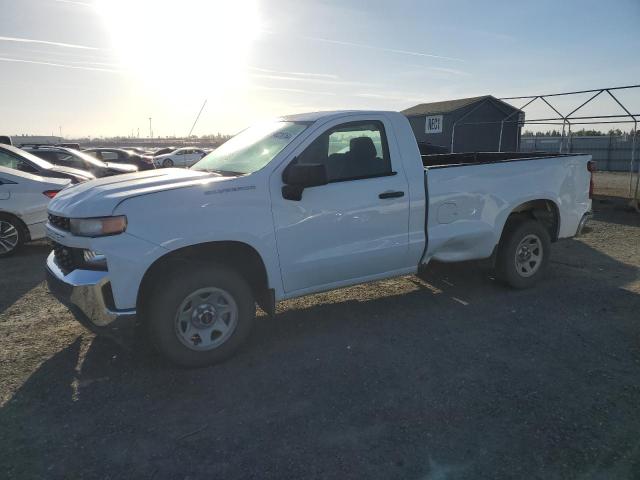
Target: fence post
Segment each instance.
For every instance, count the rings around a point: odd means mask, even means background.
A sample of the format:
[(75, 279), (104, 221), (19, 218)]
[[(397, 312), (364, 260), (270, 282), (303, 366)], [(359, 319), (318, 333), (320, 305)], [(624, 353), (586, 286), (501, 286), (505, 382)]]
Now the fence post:
[(611, 170), (611, 160), (612, 140), (612, 134), (610, 131), (609, 136), (609, 138), (607, 150), (606, 161), (606, 170), (609, 171)]

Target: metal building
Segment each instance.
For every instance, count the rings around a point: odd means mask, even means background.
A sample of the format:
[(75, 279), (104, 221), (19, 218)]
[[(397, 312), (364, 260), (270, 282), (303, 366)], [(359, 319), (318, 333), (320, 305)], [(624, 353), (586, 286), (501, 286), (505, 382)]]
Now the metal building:
[(524, 120), (524, 112), (492, 96), (483, 96), (429, 103), (420, 104), (402, 111), (408, 118), (419, 143), (443, 147), (452, 152), (509, 151), (517, 151), (520, 142), (521, 124)]

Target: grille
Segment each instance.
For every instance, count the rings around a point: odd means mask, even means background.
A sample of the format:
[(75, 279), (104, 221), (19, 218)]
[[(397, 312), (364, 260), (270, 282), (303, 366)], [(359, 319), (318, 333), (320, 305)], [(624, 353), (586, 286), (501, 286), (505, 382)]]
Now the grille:
[(59, 268), (66, 274), (80, 267), (83, 263), (83, 253), (82, 249), (67, 247), (52, 241), (51, 243), (53, 248), (55, 261)]
[(55, 215), (49, 214), (48, 217), (49, 222), (55, 227), (65, 231), (70, 231), (70, 222), (69, 218), (57, 216)]

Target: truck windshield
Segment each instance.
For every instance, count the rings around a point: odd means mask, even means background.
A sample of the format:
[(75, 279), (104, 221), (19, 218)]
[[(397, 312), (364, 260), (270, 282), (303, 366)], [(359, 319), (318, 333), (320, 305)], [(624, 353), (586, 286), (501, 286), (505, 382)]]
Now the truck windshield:
[(252, 173), (262, 168), (268, 163), (297, 136), (307, 128), (310, 123), (302, 122), (272, 121), (255, 125), (243, 131), (232, 138), (191, 167), (193, 170), (206, 171), (223, 174), (239, 175)]

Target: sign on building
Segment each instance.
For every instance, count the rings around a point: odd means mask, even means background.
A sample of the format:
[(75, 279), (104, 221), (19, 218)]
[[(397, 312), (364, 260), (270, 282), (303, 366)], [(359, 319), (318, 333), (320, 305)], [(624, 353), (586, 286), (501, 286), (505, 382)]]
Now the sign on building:
[(443, 115), (436, 115), (432, 116), (426, 116), (425, 133), (428, 134), (435, 134), (442, 133), (443, 123)]

